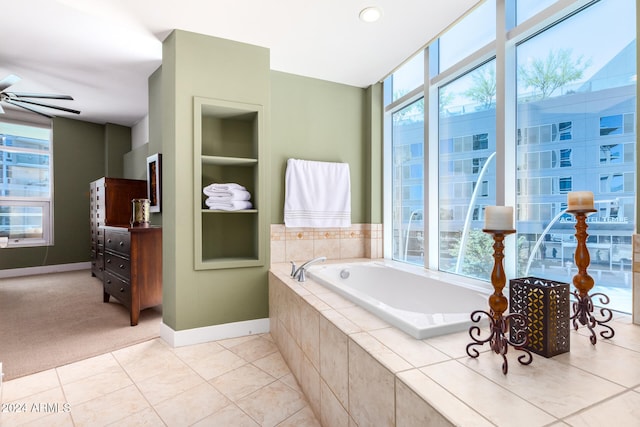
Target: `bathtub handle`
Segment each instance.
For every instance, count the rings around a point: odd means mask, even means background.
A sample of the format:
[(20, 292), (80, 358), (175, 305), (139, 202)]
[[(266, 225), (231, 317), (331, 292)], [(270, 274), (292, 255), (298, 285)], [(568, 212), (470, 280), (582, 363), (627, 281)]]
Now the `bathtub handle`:
[(291, 277), (294, 277), (297, 269), (296, 266), (295, 262), (294, 261), (290, 261), (290, 262), (292, 266), (291, 273)]

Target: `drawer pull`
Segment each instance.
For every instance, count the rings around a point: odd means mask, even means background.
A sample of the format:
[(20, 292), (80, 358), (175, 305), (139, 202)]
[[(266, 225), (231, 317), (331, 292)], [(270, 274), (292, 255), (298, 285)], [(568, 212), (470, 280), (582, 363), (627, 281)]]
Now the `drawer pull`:
[(112, 283), (110, 279), (109, 278), (106, 282), (108, 283), (106, 284), (111, 284)]
[(105, 261), (109, 264), (111, 263), (111, 259), (109, 258)]
[(121, 269), (125, 269), (125, 266), (122, 264), (120, 264), (119, 267)]
[(120, 288), (120, 292), (122, 293), (126, 290), (124, 288)]
[(107, 242), (110, 243), (113, 241), (109, 238), (108, 240), (107, 238)]
[(122, 241), (120, 241), (119, 244), (120, 246), (124, 246), (124, 242)]

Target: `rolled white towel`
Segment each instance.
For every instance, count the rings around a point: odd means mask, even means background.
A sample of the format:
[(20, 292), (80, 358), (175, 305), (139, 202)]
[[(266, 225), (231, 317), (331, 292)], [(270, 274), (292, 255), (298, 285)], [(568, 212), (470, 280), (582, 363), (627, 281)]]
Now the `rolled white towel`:
[(208, 198), (205, 202), (209, 209), (214, 210), (222, 210), (229, 211), (251, 209), (253, 204), (249, 201), (234, 200), (228, 201), (220, 201), (212, 200), (212, 198)]
[(202, 192), (209, 197), (220, 201), (241, 200), (251, 200), (251, 195), (248, 191), (244, 190), (237, 189), (223, 190), (208, 190), (205, 188)]

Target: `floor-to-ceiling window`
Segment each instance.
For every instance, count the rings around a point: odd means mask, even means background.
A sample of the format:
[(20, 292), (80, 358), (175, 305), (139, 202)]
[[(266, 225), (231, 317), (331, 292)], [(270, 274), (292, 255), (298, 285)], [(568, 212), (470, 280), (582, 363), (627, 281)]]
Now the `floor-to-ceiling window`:
[[(489, 280), (492, 264), (490, 238), (482, 231), (485, 206), (499, 204), (515, 205), (515, 250), (505, 260), (508, 270), (518, 277), (537, 276), (570, 283), (575, 271), (572, 260), (576, 237), (571, 217), (564, 213), (568, 191), (591, 190), (595, 195), (597, 213), (589, 218), (590, 271), (598, 288), (612, 298), (610, 308), (631, 312), (631, 237), (635, 228), (636, 170), (636, 109), (635, 0), (578, 1), (530, 0), (487, 0), (452, 27), (421, 54), (429, 59), (424, 81), (386, 98), (386, 123), (393, 130), (386, 133), (393, 164), (392, 206), (393, 218), (385, 218), (385, 227), (393, 226), (394, 245), (390, 257), (465, 276)], [(438, 192), (425, 203), (423, 189)], [(408, 74), (408, 64), (398, 70)], [(385, 91), (394, 78), (385, 80)], [(422, 108), (422, 121), (415, 115)], [(496, 24), (496, 15), (506, 18)]]
[(632, 235), (634, 229), (635, 207), (636, 145), (635, 110), (636, 88), (635, 6), (632, 0), (599, 1), (564, 20), (546, 27), (517, 46), (517, 183), (518, 275), (523, 276), (531, 275), (568, 282), (577, 271), (573, 261), (576, 244), (573, 216), (565, 213), (568, 191), (593, 190), (597, 212), (588, 219), (588, 245), (591, 255), (590, 272), (596, 280), (596, 288), (612, 297), (611, 307), (630, 311)]
[(404, 99), (404, 103), (391, 114), (391, 134), (389, 138), (393, 141), (390, 156), (391, 191), (393, 202), (390, 225), (391, 229), (391, 249), (393, 258), (422, 265), (424, 261), (424, 237), (423, 200), (425, 179), (424, 172), (424, 99), (416, 89), (421, 87), (423, 82), (424, 59), (423, 54), (417, 55), (389, 79), (385, 88), (385, 97), (388, 103), (392, 103), (400, 99)]

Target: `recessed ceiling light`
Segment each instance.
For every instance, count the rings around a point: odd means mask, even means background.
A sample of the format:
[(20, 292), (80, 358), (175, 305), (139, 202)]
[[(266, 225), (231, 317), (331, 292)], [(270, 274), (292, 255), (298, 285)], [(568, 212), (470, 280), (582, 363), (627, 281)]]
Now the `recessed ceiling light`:
[(360, 20), (368, 23), (375, 22), (379, 20), (382, 14), (381, 10), (377, 7), (367, 7), (360, 11), (359, 16)]

